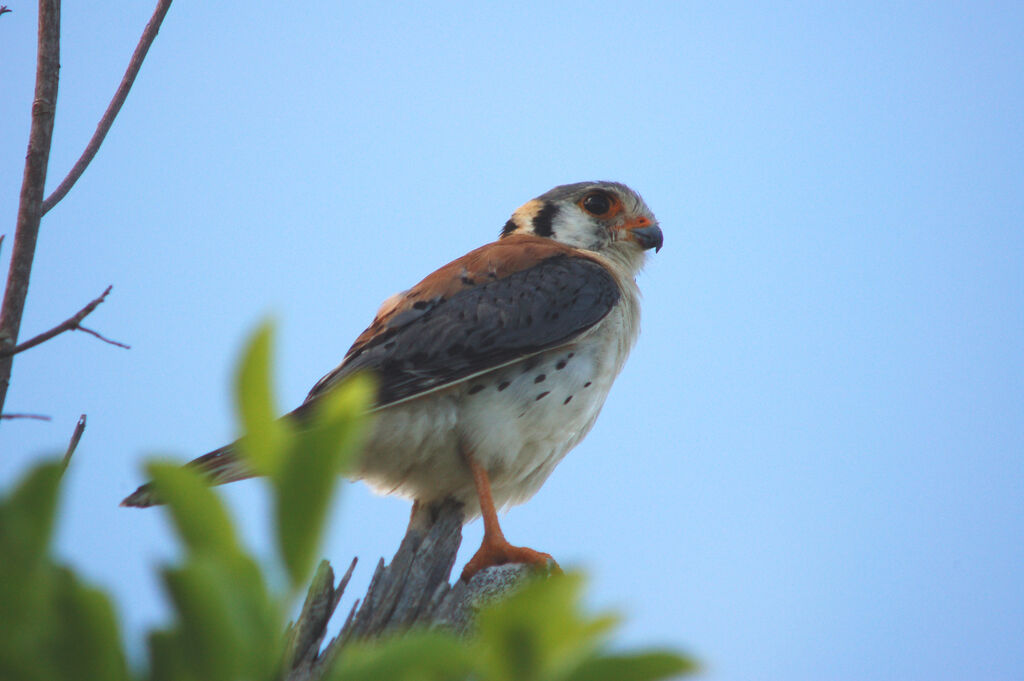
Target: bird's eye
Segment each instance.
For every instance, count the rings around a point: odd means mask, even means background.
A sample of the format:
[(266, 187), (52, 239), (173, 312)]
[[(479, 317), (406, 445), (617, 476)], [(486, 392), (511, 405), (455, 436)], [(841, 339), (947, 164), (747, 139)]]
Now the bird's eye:
[(597, 217), (603, 217), (607, 215), (612, 208), (613, 203), (611, 198), (605, 192), (592, 192), (584, 197), (580, 204), (585, 211)]

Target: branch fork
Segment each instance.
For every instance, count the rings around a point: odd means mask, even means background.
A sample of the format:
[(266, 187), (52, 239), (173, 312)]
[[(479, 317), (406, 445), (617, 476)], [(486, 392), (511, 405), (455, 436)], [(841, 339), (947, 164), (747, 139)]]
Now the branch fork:
[(105, 337), (92, 329), (82, 326), (81, 322), (103, 302), (112, 289), (112, 286), (108, 286), (101, 295), (90, 302), (74, 315), (58, 325), (18, 345), (0, 349), (0, 357), (8, 357), (20, 353), (44, 342), (66, 331), (80, 330), (94, 336), (104, 342), (126, 349), (130, 349), (129, 345)]

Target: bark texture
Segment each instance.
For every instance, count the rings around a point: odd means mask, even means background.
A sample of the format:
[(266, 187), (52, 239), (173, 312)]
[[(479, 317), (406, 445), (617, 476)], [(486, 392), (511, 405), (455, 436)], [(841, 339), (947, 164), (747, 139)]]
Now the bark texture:
[(477, 608), (511, 590), (530, 570), (526, 565), (505, 565), (481, 570), (468, 583), (460, 580), (450, 585), (449, 580), (461, 539), (463, 516), (461, 505), (451, 500), (436, 506), (416, 507), (404, 538), (390, 564), (380, 560), (365, 596), (354, 604), (339, 634), (321, 649), (329, 622), (341, 599), (355, 565), (355, 559), (335, 586), (333, 571), (327, 561), (322, 562), (310, 588), (300, 616), (291, 629), (291, 661), (285, 675), (286, 681), (310, 681), (321, 678), (340, 651), (351, 641), (398, 633), (413, 626), (442, 627), (460, 634), (468, 632)]

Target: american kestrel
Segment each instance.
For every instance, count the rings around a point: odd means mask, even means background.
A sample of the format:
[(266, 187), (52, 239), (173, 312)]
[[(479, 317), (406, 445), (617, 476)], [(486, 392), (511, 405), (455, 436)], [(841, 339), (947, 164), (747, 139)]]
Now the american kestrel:
[[(584, 182), (557, 187), (518, 208), (502, 228), (500, 238), (443, 266), (411, 288), (386, 299), (370, 326), (355, 340), (341, 364), (315, 384), (303, 404), (286, 416), (301, 424), (318, 398), (354, 372), (371, 370), (379, 382), (374, 425), (351, 478), (365, 480), (378, 492), (402, 495), (424, 505), (450, 496), (464, 503), (467, 519), (482, 514), (486, 532), (481, 546), (462, 572), (465, 580), (486, 566), (512, 562), (547, 563), (551, 556), (507, 543), (499, 526), (496, 509), (524, 502), (538, 490), (559, 462), (590, 430), (639, 333), (639, 291), (634, 279), (650, 249), (660, 249), (664, 237), (654, 216), (637, 193), (619, 182)], [(232, 443), (194, 460), (189, 465), (204, 472), (215, 485), (253, 476)], [(145, 507), (159, 502), (146, 484), (124, 500), (121, 505)]]

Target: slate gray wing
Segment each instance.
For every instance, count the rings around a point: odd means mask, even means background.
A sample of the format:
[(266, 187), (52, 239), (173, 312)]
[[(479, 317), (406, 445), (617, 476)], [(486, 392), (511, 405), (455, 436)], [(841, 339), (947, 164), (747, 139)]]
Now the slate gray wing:
[(374, 372), (379, 383), (377, 408), (425, 393), (526, 356), (567, 343), (605, 317), (622, 295), (613, 277), (598, 263), (587, 258), (558, 255), (499, 279), (485, 281), (446, 298), (433, 300), (391, 322), (389, 327), (353, 351), (342, 365), (319, 381), (298, 411), (345, 377), (362, 369)]

